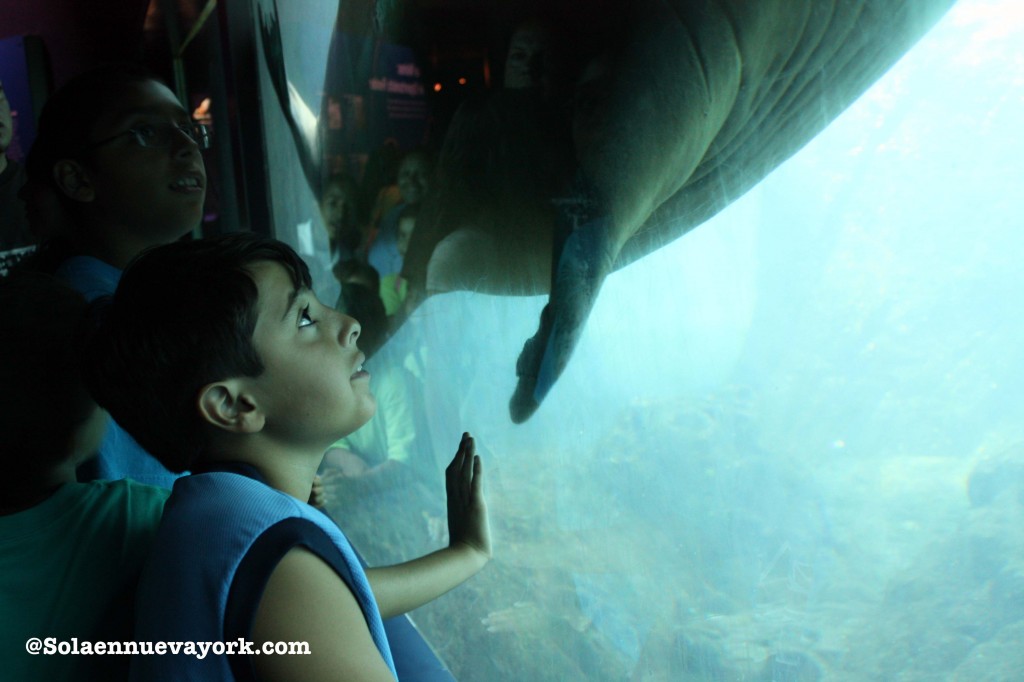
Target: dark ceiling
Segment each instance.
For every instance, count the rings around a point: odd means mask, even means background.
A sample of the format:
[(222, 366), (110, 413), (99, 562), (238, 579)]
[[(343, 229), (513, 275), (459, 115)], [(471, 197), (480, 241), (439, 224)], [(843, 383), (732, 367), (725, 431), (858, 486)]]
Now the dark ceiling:
[[(496, 0), (402, 0), (398, 10), (392, 16), (396, 18), (388, 30), (391, 41), (413, 47), (420, 56), (428, 79), (450, 67), (468, 62), (501, 62), (509, 26), (522, 11), (523, 3), (517, 4), (515, 13), (507, 8), (510, 3), (500, 3)], [(143, 60), (168, 79), (171, 75), (172, 39), (180, 43), (201, 18), (207, 0), (150, 0), (140, 32)], [(218, 49), (215, 19), (210, 17), (183, 54), (190, 86), (203, 89), (206, 67), (213, 59), (213, 50)], [(168, 16), (173, 11), (175, 15), (175, 25), (169, 25)]]

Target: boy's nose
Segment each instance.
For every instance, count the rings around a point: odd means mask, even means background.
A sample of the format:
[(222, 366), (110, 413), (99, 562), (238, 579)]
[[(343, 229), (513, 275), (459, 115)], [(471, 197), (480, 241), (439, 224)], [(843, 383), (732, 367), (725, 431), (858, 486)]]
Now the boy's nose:
[(199, 155), (200, 150), (197, 142), (182, 130), (176, 128), (171, 132), (172, 138), (171, 144), (174, 156), (179, 157), (185, 157), (194, 155)]
[(342, 315), (341, 328), (339, 334), (339, 339), (342, 345), (346, 347), (351, 346), (355, 346), (361, 331), (361, 327), (358, 321), (347, 315)]

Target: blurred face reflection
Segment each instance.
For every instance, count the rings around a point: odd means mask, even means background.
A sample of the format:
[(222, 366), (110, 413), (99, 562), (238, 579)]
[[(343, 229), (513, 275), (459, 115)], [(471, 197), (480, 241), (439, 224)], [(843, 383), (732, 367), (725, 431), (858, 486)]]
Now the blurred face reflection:
[(321, 201), (321, 213), (326, 228), (331, 239), (339, 239), (346, 226), (352, 221), (350, 216), (352, 209), (343, 188), (337, 184), (330, 184), (326, 190)]
[(401, 163), (398, 174), (397, 183), (403, 202), (415, 205), (420, 203), (425, 197), (429, 182), (429, 167), (425, 158), (418, 154), (414, 154), (405, 158)]
[(543, 74), (548, 46), (548, 34), (542, 28), (529, 26), (518, 29), (513, 35), (507, 56), (505, 70), (505, 89), (520, 89), (541, 86), (543, 82)]

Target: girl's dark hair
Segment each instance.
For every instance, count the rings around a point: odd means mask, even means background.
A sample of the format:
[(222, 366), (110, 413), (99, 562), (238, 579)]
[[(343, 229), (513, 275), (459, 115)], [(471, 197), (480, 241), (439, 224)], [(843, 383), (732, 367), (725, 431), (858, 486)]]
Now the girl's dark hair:
[(264, 261), (277, 262), (287, 270), (296, 288), (312, 286), (308, 267), (288, 244), (246, 232), (166, 245), (147, 250), (129, 264), (113, 297), (94, 303), (95, 327), (85, 346), (84, 371), (87, 383), (101, 405), (149, 452), (174, 473), (189, 470), (206, 449), (210, 432), (197, 411), (197, 398), (202, 387), (215, 381), (240, 376), (259, 376), (265, 369), (252, 341), (257, 318), (258, 289), (248, 269), (254, 263)]

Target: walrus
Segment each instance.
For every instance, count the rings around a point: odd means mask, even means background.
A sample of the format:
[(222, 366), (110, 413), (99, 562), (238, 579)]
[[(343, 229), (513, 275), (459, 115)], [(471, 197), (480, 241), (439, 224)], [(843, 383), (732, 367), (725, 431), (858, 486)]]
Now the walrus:
[[(521, 424), (533, 414), (567, 365), (607, 275), (682, 236), (732, 203), (817, 135), (876, 81), (947, 12), (954, 0), (555, 0), (545, 9), (546, 25), (562, 36), (560, 65), (530, 87), (507, 90), (466, 102), (454, 118), (442, 146), (434, 190), (422, 206), (402, 269), (413, 307), (435, 293), (471, 290), (503, 295), (549, 294), (536, 334), (526, 341), (515, 366), (519, 382), (509, 404), (511, 420)], [(377, 26), (387, 25), (386, 7), (378, 6)], [(290, 107), (286, 88), (278, 85), (284, 109)]]

